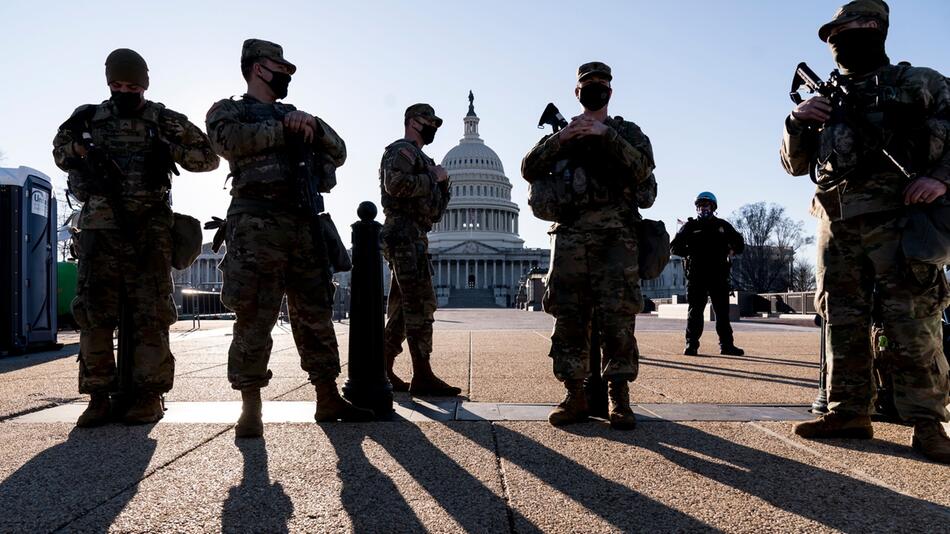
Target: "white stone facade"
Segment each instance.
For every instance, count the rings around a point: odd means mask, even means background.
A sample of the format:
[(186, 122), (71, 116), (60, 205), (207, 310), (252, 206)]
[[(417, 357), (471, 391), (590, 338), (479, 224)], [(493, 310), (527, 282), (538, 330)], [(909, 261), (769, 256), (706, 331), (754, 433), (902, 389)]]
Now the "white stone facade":
[(452, 198), (442, 219), (429, 234), (430, 250), (434, 270), (433, 281), (441, 305), (450, 304), (453, 292), (470, 289), (491, 290), (496, 305), (510, 307), (514, 305), (519, 285), (527, 273), (534, 268), (548, 269), (550, 250), (526, 248), (518, 233), (519, 206), (511, 198), (512, 187), (498, 156), (480, 137), (478, 131), (479, 119), (474, 110), (471, 92), (468, 114), (464, 117), (464, 135), (459, 144), (446, 154), (441, 163), (449, 173)]

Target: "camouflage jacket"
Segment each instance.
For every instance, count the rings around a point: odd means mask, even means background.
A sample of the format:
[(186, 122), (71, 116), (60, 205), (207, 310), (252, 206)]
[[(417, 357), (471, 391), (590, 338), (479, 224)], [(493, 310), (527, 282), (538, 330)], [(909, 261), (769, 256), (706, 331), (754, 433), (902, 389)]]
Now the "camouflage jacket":
[[(229, 162), (232, 181), (231, 195), (236, 198), (271, 201), (296, 207), (299, 197), (288, 152), (283, 125), (283, 116), (297, 109), (292, 105), (280, 102), (264, 103), (249, 95), (244, 95), (240, 100), (226, 99), (217, 102), (208, 111), (206, 122), (208, 133), (215, 151)], [(322, 151), (336, 168), (342, 166), (346, 158), (345, 143), (330, 126), (320, 119), (316, 118), (320, 130), (314, 142), (315, 149)]]
[(655, 166), (650, 140), (637, 125), (618, 116), (604, 120), (609, 129), (604, 136), (577, 138), (562, 143), (559, 134), (546, 135), (525, 157), (522, 163), (522, 175), (526, 181), (531, 182), (549, 176), (556, 167), (566, 165), (575, 169), (583, 168), (584, 183), (577, 183), (579, 174), (575, 172), (574, 189), (577, 195), (576, 214), (570, 221), (558, 222), (551, 226), (553, 232), (565, 229), (584, 231), (628, 227), (639, 218), (638, 206), (649, 207), (656, 196), (656, 183), (653, 173)]
[[(144, 107), (132, 117), (120, 117), (112, 101), (107, 100), (98, 105), (81, 105), (60, 128), (53, 141), (53, 155), (57, 166), (68, 173), (68, 183), (71, 191), (83, 204), (78, 226), (82, 229), (118, 229), (117, 218), (110, 203), (117, 200), (122, 203), (121, 212), (127, 213), (130, 220), (144, 213), (157, 203), (166, 201), (174, 161), (190, 172), (204, 172), (216, 169), (219, 162), (206, 135), (183, 115), (166, 108), (162, 104), (146, 101)], [(85, 133), (89, 135), (91, 142), (107, 156), (116, 173), (112, 176), (101, 176), (90, 170), (88, 163), (75, 152), (75, 143), (82, 144)]]
[(816, 129), (789, 116), (786, 120), (780, 155), (784, 167), (789, 174), (797, 176), (809, 174), (812, 165), (816, 165), (816, 178), (819, 184), (830, 182), (834, 186), (818, 188), (812, 202), (811, 214), (826, 220), (847, 219), (864, 214), (903, 209), (903, 193), (908, 181), (896, 166), (882, 154), (881, 148), (885, 148), (902, 166), (921, 176), (927, 176), (950, 184), (950, 87), (942, 75), (931, 69), (888, 65), (873, 73), (853, 81), (850, 93), (857, 111), (841, 121), (832, 121)]
[(381, 200), (388, 225), (399, 219), (410, 220), (419, 225), (424, 233), (430, 231), (433, 225), (441, 220), (450, 199), (449, 181), (438, 183), (434, 174), (428, 170), (436, 163), (411, 141), (403, 138), (386, 147), (381, 161), (379, 173)]

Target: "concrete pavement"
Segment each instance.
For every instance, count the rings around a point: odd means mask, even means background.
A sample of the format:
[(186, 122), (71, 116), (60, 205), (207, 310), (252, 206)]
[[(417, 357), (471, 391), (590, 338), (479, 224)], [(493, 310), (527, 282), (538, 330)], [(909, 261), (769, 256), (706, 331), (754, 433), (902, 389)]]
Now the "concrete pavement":
[[(537, 419), (563, 395), (546, 358), (551, 321), (545, 314), (510, 310), (445, 310), (437, 314), (434, 365), (438, 373), (464, 389), (461, 400), (431, 399), (426, 405), (399, 394), (403, 416), (392, 422), (357, 424), (314, 424), (307, 419), (314, 393), (299, 365), (289, 330), (274, 329), (273, 380), (263, 394), (272, 413), (263, 440), (234, 441), (231, 421), (239, 397), (225, 381), (229, 323), (204, 321), (198, 331), (183, 321), (173, 328), (172, 342), (178, 365), (167, 420), (151, 426), (74, 429), (69, 422), (84, 399), (76, 393), (75, 344), (57, 353), (0, 359), (0, 532), (215, 532), (536, 532), (723, 531), (842, 532), (873, 531), (950, 532), (950, 467), (924, 461), (910, 450), (910, 428), (877, 422), (875, 440), (808, 442), (791, 434), (792, 421), (814, 397), (817, 378), (818, 331), (807, 327), (737, 324), (736, 341), (748, 351), (744, 357), (718, 356), (712, 330), (706, 333), (701, 357), (681, 356), (683, 321), (663, 321), (645, 316), (637, 320), (642, 370), (630, 394), (642, 416), (637, 430), (620, 434), (599, 420), (558, 430)], [(345, 364), (348, 328), (340, 324), (338, 333)], [(409, 378), (408, 357), (396, 360), (400, 375)]]

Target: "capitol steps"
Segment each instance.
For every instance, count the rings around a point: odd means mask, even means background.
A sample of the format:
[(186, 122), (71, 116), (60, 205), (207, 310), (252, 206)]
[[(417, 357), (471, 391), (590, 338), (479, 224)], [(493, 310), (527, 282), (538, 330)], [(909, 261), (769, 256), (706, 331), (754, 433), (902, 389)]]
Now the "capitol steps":
[(449, 300), (445, 308), (498, 308), (494, 298), (494, 293), (492, 289), (452, 289), (449, 298)]

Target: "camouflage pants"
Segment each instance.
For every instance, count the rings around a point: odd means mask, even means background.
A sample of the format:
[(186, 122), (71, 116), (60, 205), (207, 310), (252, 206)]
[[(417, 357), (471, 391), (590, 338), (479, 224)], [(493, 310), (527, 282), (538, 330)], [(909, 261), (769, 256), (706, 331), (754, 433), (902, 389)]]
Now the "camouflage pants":
[(223, 274), (222, 303), (236, 314), (228, 361), (228, 378), (233, 388), (239, 390), (265, 387), (272, 376), (268, 364), (273, 343), (271, 333), (277, 321), (284, 294), (287, 298), (290, 323), (303, 368), (312, 383), (324, 380), (335, 380), (340, 372), (338, 345), (332, 321), (332, 306), (334, 291), (325, 249), (315, 245), (310, 225), (299, 218), (283, 214), (267, 215), (244, 213), (227, 218), (227, 252), (219, 267)]
[(79, 393), (102, 393), (115, 391), (117, 387), (117, 368), (113, 350), (113, 334), (125, 305), (132, 324), (122, 326), (129, 329), (125, 334), (131, 342), (132, 381), (137, 390), (164, 394), (173, 387), (174, 359), (169, 347), (168, 329), (177, 319), (176, 307), (172, 298), (170, 213), (169, 218), (157, 217), (141, 230), (139, 242), (147, 249), (140, 252), (132, 246), (126, 234), (117, 230), (81, 230), (76, 241), (79, 256), (77, 293), (72, 303), (72, 313), (80, 328), (79, 377)]
[(874, 289), (878, 291), (881, 319), (888, 333), (889, 349), (893, 356), (885, 361), (893, 387), (897, 413), (905, 420), (947, 420), (948, 386), (947, 363), (942, 353), (941, 311), (947, 302), (948, 286), (942, 272), (935, 265), (911, 264), (905, 260), (901, 251), (899, 217), (888, 213), (867, 215), (843, 221), (821, 221), (818, 228), (817, 307), (827, 324), (829, 376), (829, 409), (860, 414), (869, 414), (875, 391), (871, 342), (872, 296)]
[(554, 375), (561, 381), (586, 378), (590, 375), (589, 360), (591, 319), (595, 313), (601, 328), (602, 358), (602, 375), (607, 379), (624, 379), (631, 381), (637, 377), (639, 353), (635, 337), (635, 318), (643, 306), (638, 273), (638, 252), (635, 231), (626, 228), (584, 233), (562, 229), (554, 235), (552, 258), (543, 304), (545, 311), (555, 317), (550, 356), (553, 360)]
[[(428, 357), (432, 351), (433, 322), (437, 304), (428, 263), (427, 244), (423, 238), (406, 243), (388, 244), (384, 247), (384, 253), (391, 270), (391, 283), (387, 310), (388, 316), (384, 336), (384, 351), (387, 358), (393, 358), (401, 352), (403, 340), (407, 340), (411, 356), (416, 359)], [(385, 235), (392, 235), (388, 231)]]

